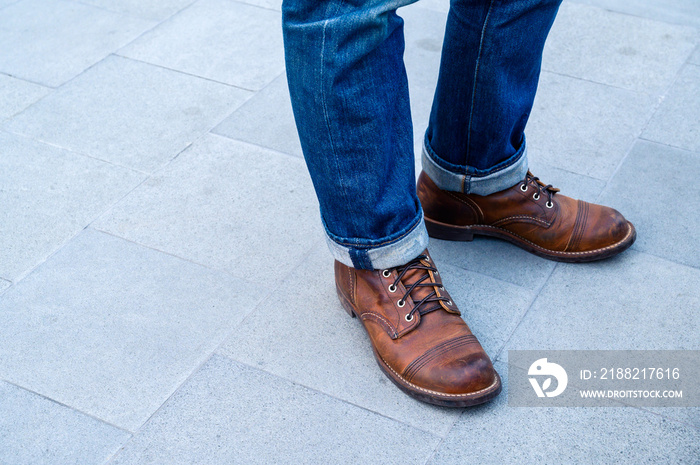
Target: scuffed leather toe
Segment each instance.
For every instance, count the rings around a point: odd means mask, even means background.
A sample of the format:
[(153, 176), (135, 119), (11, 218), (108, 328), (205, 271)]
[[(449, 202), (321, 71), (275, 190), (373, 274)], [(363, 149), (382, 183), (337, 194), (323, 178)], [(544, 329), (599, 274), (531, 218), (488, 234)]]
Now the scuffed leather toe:
[(432, 386), (432, 389), (451, 394), (462, 394), (479, 392), (487, 389), (494, 384), (497, 378), (496, 373), (490, 360), (484, 353), (475, 352), (451, 357), (421, 368), (413, 377), (411, 382), (421, 387)]
[(626, 220), (622, 214), (613, 208), (592, 204), (587, 204), (587, 208), (589, 212), (587, 221), (581, 225), (582, 230), (581, 237), (576, 246), (569, 249), (570, 251), (583, 252), (594, 250), (603, 250), (617, 245), (628, 239), (634, 230), (632, 224)]

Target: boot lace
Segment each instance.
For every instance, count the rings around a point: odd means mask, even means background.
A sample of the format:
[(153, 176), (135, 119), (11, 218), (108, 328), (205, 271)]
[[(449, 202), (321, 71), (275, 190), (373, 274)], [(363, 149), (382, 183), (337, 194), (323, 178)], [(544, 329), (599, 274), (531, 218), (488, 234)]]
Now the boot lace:
[(552, 208), (554, 204), (552, 200), (553, 196), (561, 190), (553, 187), (550, 183), (546, 185), (529, 171), (528, 171), (524, 180), (520, 187), (521, 191), (526, 192), (531, 184), (536, 191), (533, 195), (533, 199), (537, 201), (541, 196), (542, 193), (546, 193), (547, 197), (547, 202), (546, 204), (547, 208)]
[[(418, 302), (414, 302), (414, 307), (405, 317), (406, 321), (412, 321), (414, 313), (418, 312), (422, 316), (426, 314), (442, 308), (439, 302), (444, 301), (448, 305), (453, 304), (447, 297), (438, 296), (435, 287), (444, 288), (443, 286), (433, 282), (430, 279), (429, 270), (438, 275), (437, 269), (427, 255), (422, 254), (401, 267), (396, 267), (397, 276), (389, 290), (395, 290), (406, 274), (412, 270), (424, 270), (423, 274), (419, 279), (412, 283), (404, 283), (406, 291), (398, 302), (398, 307), (404, 307), (406, 300), (416, 289), (427, 287), (432, 288), (432, 291)], [(389, 270), (383, 270), (385, 278), (389, 276)], [(423, 261), (431, 264), (426, 266)]]

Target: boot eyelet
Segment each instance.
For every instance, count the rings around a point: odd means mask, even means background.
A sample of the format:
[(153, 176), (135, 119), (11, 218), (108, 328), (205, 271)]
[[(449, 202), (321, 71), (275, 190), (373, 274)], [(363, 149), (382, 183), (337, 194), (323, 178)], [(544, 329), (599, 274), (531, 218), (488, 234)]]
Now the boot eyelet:
[(413, 316), (411, 314), (407, 314), (405, 317), (405, 319), (407, 322), (411, 322), (413, 320)]
[(397, 288), (394, 284), (390, 284), (388, 288), (389, 292), (392, 293), (396, 292)]
[(540, 197), (539, 193), (535, 193), (533, 196), (533, 199), (536, 201), (540, 199)]
[(391, 275), (391, 271), (387, 269), (382, 271), (382, 276), (386, 278), (389, 278)]
[(454, 303), (450, 300), (448, 300), (446, 303), (447, 306), (450, 306)]
[(521, 184), (520, 189), (522, 192), (526, 192), (528, 190), (528, 186), (525, 184)]
[(397, 306), (400, 308), (404, 307), (406, 302), (400, 299), (400, 300), (397, 301)]
[(546, 203), (546, 207), (552, 209), (554, 205), (553, 202), (549, 201)]

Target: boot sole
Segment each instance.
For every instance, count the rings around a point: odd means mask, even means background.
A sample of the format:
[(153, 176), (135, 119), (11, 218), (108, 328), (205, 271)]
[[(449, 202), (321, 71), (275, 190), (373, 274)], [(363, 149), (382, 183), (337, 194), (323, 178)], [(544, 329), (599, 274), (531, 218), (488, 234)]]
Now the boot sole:
[[(384, 361), (384, 360), (371, 343), (375, 358), (379, 366), (388, 378), (400, 389), (404, 392), (417, 400), (435, 405), (446, 407), (469, 407), (485, 403), (493, 399), (501, 392), (502, 386), (500, 377), (494, 369), (495, 378), (494, 382), (486, 388), (472, 393), (457, 394), (443, 393), (422, 388), (407, 381)], [(336, 286), (339, 299), (342, 305), (346, 311), (351, 317), (356, 318), (358, 313), (353, 305), (342, 293)], [(364, 328), (364, 321), (358, 317)]]
[(555, 261), (573, 263), (591, 262), (608, 258), (621, 253), (632, 245), (636, 238), (636, 231), (632, 223), (628, 222), (628, 232), (622, 240), (609, 246), (584, 252), (566, 252), (551, 250), (540, 246), (502, 228), (486, 225), (458, 226), (444, 223), (425, 217), (425, 223), (429, 236), (438, 239), (457, 241), (472, 241), (475, 235), (490, 236), (510, 242), (535, 255)]

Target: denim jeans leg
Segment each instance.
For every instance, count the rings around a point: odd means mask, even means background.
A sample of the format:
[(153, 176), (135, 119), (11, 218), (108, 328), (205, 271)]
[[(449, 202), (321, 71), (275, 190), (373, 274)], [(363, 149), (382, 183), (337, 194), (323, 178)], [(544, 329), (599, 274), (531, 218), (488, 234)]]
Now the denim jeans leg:
[(422, 161), (424, 171), (441, 189), (486, 195), (509, 188), (521, 181), (527, 172), (527, 159), (524, 129), (532, 108), (540, 72), (543, 46), (562, 0), (452, 0), (446, 27), (438, 82), (428, 127), (425, 137)]
[(346, 265), (363, 269), (379, 269), (402, 265), (419, 255), (427, 245), (428, 238), (416, 193), (412, 131), (407, 81), (403, 59), (404, 43), (402, 19), (396, 14), (396, 9), (416, 0), (328, 0), (284, 0), (282, 11), (287, 75), (295, 118), (305, 158), (317, 194), (330, 248), (334, 257)]

